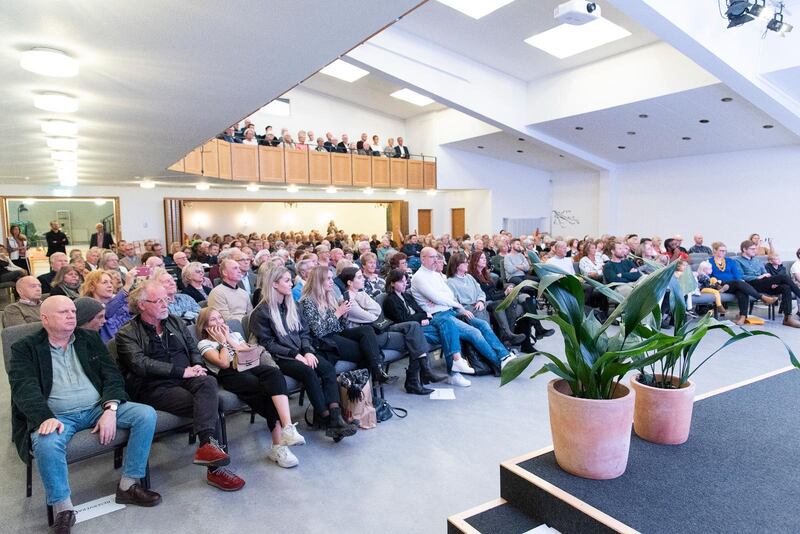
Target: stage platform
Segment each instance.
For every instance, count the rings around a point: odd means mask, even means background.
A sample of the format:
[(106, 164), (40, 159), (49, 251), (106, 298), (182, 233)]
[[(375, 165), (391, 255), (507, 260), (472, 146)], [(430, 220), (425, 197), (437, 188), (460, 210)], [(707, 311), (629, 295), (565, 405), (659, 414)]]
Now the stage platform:
[(633, 435), (628, 466), (624, 476), (608, 481), (587, 480), (567, 474), (557, 466), (552, 447), (501, 463), (501, 499), (448, 518), (448, 533), (491, 534), (523, 534), (543, 523), (563, 533), (722, 533), (749, 532), (800, 533), (800, 516), (795, 508), (800, 499), (800, 470), (797, 459), (800, 454), (800, 372), (791, 366), (742, 383), (697, 397), (689, 441), (680, 446), (654, 445)]

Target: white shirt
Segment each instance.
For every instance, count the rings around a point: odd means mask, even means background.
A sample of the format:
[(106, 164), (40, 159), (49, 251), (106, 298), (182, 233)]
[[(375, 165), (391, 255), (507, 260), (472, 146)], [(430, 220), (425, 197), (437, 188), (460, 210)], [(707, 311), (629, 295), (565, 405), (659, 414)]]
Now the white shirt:
[(560, 258), (557, 256), (553, 256), (547, 260), (546, 264), (553, 265), (557, 267), (568, 274), (575, 274), (574, 263), (572, 259), (568, 257)]
[(790, 269), (790, 274), (794, 277), (799, 271), (800, 273), (800, 259), (797, 259), (792, 265)]
[(588, 257), (585, 256), (580, 259), (579, 263), (579, 267), (581, 274), (586, 275), (593, 273), (597, 273), (602, 274), (602, 263), (598, 264), (596, 260), (594, 261)]
[(411, 294), (419, 304), (424, 311), (431, 314), (449, 310), (453, 308), (461, 309), (462, 307), (447, 284), (444, 275), (433, 270), (428, 269), (423, 266), (415, 274), (412, 279), (411, 286)]

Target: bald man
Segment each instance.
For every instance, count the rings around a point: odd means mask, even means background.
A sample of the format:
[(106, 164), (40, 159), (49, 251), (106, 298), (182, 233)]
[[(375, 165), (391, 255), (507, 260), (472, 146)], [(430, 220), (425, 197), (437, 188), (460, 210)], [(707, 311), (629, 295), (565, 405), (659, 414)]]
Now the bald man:
[(95, 226), (95, 232), (90, 239), (90, 248), (97, 247), (101, 249), (110, 249), (114, 242), (112, 235), (110, 233), (106, 232), (103, 223), (97, 223)]
[(53, 507), (55, 518), (54, 531), (69, 533), (77, 518), (71, 501), (66, 456), (67, 445), (74, 434), (89, 428), (103, 446), (115, 441), (117, 428), (129, 429), (121, 478), (116, 493), (116, 503), (151, 507), (161, 502), (161, 495), (141, 487), (140, 480), (144, 477), (156, 422), (156, 413), (152, 407), (128, 401), (122, 376), (96, 332), (76, 328), (76, 311), (74, 303), (65, 296), (52, 296), (41, 304), (42, 329), (12, 345), (8, 374), (11, 389), (12, 411), (12, 433), (19, 455), (27, 462), (31, 446), (42, 479), (48, 505)]
[(50, 293), (52, 290), (51, 284), (56, 275), (61, 268), (69, 265), (69, 258), (65, 253), (57, 252), (50, 256), (49, 260), (51, 268), (50, 272), (39, 276), (38, 279), (41, 283), (42, 293)]
[(41, 297), (42, 293), (41, 284), (38, 279), (32, 276), (25, 276), (16, 281), (16, 288), (19, 298), (17, 302), (7, 305), (4, 310), (3, 319), (3, 326), (8, 327), (40, 321), (40, 315)]

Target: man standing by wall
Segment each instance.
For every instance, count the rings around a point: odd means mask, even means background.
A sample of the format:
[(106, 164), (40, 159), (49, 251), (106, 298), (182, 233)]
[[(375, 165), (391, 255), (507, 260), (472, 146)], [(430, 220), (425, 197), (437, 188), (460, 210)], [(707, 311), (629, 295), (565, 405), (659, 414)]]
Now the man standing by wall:
[(66, 253), (66, 246), (70, 244), (68, 236), (62, 232), (58, 221), (53, 220), (50, 223), (51, 230), (45, 234), (45, 236), (48, 248), (46, 254), (48, 257), (57, 252)]

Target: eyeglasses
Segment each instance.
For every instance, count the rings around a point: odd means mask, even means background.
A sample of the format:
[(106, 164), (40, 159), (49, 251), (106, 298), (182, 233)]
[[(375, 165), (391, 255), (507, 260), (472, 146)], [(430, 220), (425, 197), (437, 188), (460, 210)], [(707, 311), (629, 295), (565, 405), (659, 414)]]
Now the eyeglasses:
[(161, 304), (168, 305), (169, 303), (169, 299), (165, 297), (163, 298), (152, 300), (144, 300), (144, 302), (145, 302), (153, 304)]

